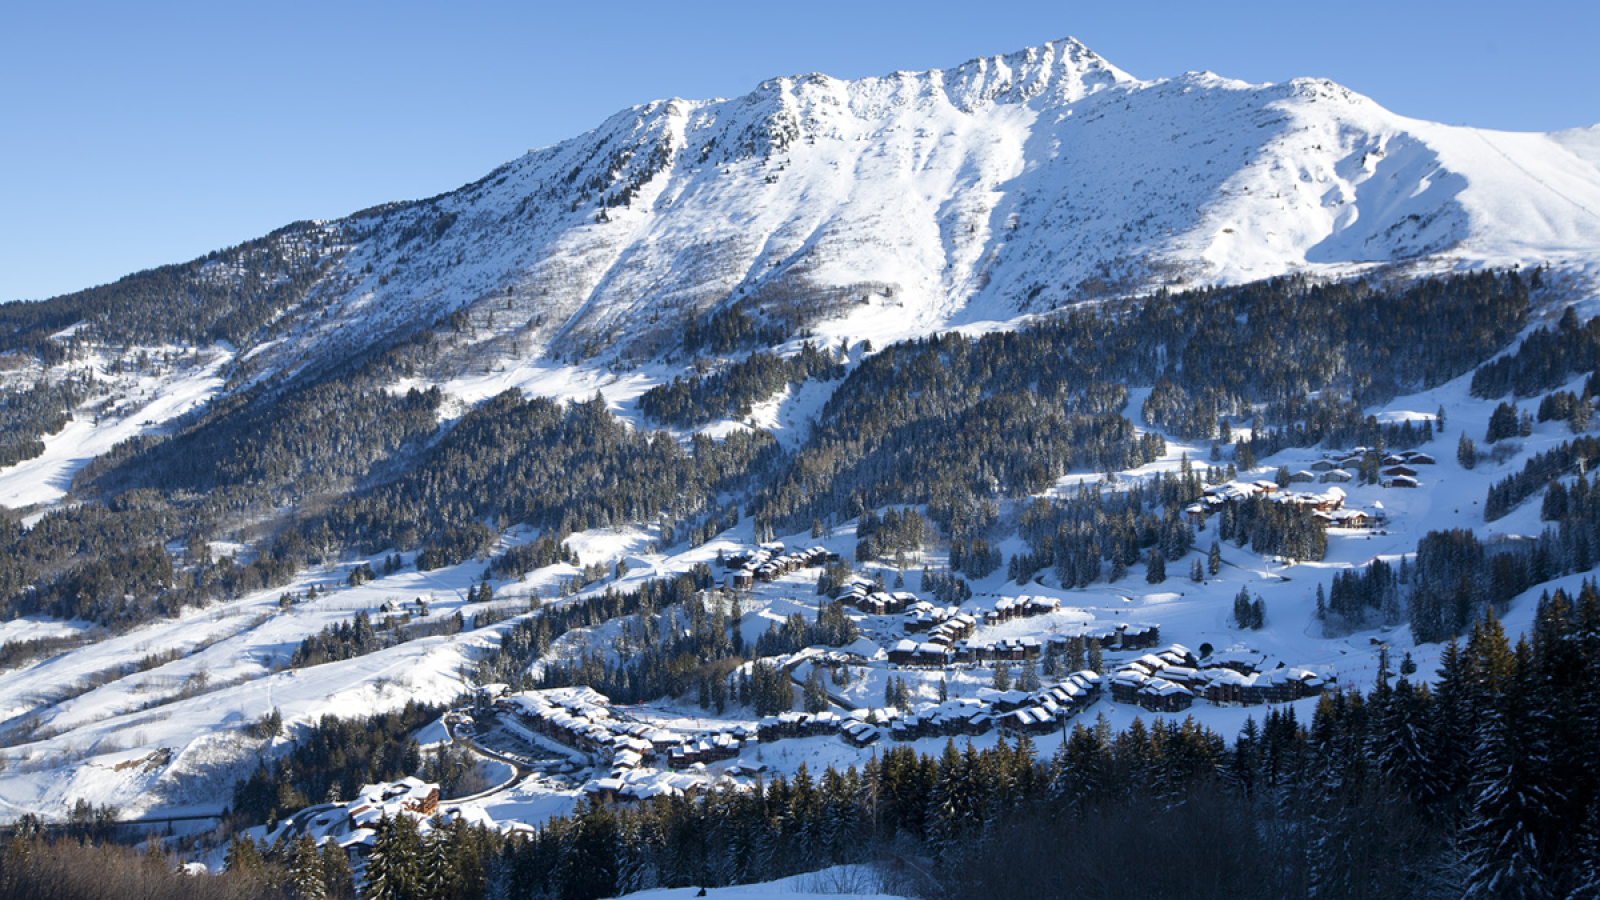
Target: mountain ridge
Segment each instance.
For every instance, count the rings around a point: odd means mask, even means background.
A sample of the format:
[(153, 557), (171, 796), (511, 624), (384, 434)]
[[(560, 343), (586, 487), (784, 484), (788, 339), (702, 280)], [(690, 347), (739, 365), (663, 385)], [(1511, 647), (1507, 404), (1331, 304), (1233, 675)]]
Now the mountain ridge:
[(846, 338), (875, 302), (899, 309), (903, 337), (1163, 288), (1232, 284), (1293, 272), (1340, 274), (1396, 263), (1438, 269), (1591, 259), (1600, 243), (1600, 170), (1580, 150), (1595, 143), (1580, 130), (1554, 135), (1492, 134), (1406, 119), (1324, 78), (1254, 85), (1206, 72), (1140, 81), (1071, 37), (946, 68), (844, 81), (817, 74), (769, 78), (744, 96), (714, 100), (658, 100), (621, 110), (590, 131), (519, 157), (454, 192), (300, 225), (296, 240), (333, 247), (337, 259), (242, 348), (257, 375), (294, 371), (452, 321), (471, 330), (457, 362), (540, 357), (624, 366), (694, 354), (676, 340), (688, 324), (736, 306), (792, 333)]

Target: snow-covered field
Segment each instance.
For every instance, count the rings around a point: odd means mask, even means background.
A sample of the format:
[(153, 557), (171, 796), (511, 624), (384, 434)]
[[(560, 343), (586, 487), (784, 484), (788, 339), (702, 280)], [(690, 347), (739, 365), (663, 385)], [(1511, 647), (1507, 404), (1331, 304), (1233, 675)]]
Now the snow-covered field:
[[(92, 398), (91, 403), (111, 402), (115, 411), (103, 416), (91, 416), (81, 411), (59, 433), (46, 437), (44, 454), (0, 470), (0, 504), (15, 509), (54, 502), (65, 496), (77, 471), (91, 460), (131, 437), (155, 432), (171, 420), (207, 403), (223, 386), (222, 371), (233, 358), (226, 350), (211, 350), (193, 364), (151, 374), (108, 376), (105, 358), (99, 357), (73, 367), (75, 376), (88, 376), (105, 386), (105, 394)], [(151, 348), (146, 351), (155, 354), (175, 348)]]
[[(903, 895), (882, 893), (884, 877), (871, 869), (863, 867), (836, 867), (816, 872), (758, 884), (705, 889), (703, 895), (711, 900), (767, 900), (774, 897), (828, 896), (840, 900), (896, 900)], [(626, 895), (618, 900), (687, 900), (701, 895), (698, 888), (655, 889)]]

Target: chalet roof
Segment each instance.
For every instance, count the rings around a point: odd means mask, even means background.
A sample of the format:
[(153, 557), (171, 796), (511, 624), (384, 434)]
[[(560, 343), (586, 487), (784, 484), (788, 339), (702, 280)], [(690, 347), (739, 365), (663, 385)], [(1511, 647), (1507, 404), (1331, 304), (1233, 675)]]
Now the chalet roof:
[(1193, 692), (1183, 686), (1161, 678), (1152, 678), (1139, 692), (1161, 696), (1187, 695), (1193, 697)]
[(1248, 677), (1233, 669), (1222, 667), (1203, 669), (1200, 674), (1209, 684), (1236, 685), (1243, 685), (1247, 681)]

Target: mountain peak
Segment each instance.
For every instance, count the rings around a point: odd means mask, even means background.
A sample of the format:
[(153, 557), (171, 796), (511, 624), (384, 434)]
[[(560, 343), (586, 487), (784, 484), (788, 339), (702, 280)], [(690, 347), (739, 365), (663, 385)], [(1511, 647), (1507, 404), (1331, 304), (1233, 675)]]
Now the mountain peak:
[(303, 320), (304, 340), (256, 358), (263, 369), (293, 366), (288, 348), (365, 342), (422, 320), (471, 321), (483, 340), (471, 348), (474, 360), (525, 358), (655, 360), (686, 352), (682, 331), (733, 309), (764, 326), (847, 339), (869, 319), (886, 339), (1166, 287), (1240, 282), (1291, 272), (1433, 258), (1444, 264), (1515, 261), (1537, 250), (1581, 254), (1600, 240), (1586, 210), (1600, 208), (1593, 133), (1487, 140), (1396, 117), (1362, 96), (1321, 78), (1257, 86), (1204, 71), (1147, 81), (1129, 75), (1073, 37), (950, 66), (846, 80), (819, 74), (773, 78), (741, 97), (722, 100), (662, 100), (622, 110), (591, 131), (531, 154), (448, 196), (388, 208), (351, 224), (349, 250), (326, 282), (326, 304)]
[(1072, 102), (1097, 91), (1119, 84), (1136, 84), (1137, 79), (1118, 68), (1075, 38), (1068, 37), (1003, 55), (975, 58), (954, 68), (937, 73), (949, 87), (950, 96), (955, 105), (967, 112), (991, 102), (1017, 102), (1042, 97), (1055, 102)]

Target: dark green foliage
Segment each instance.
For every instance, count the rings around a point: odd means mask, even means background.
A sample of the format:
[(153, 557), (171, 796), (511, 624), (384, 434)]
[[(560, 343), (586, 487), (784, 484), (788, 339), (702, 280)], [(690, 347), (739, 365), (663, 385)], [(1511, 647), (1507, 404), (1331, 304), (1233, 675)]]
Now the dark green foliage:
[(1485, 441), (1490, 444), (1503, 439), (1518, 436), (1519, 432), (1518, 412), (1516, 407), (1510, 403), (1500, 402), (1492, 413), (1488, 423)]
[[(669, 579), (654, 579), (627, 595), (608, 587), (602, 594), (546, 608), (506, 629), (496, 650), (478, 661), (477, 678), (481, 683), (526, 681), (528, 667), (548, 651), (552, 642), (574, 628), (589, 627), (614, 619), (637, 616), (636, 620), (625, 624), (618, 642), (629, 654), (640, 653), (634, 664), (608, 670), (600, 656), (592, 655), (572, 667), (550, 666), (545, 669), (547, 686), (586, 683), (621, 702), (635, 702), (668, 694), (680, 696), (690, 683), (684, 680), (705, 662), (742, 652), (738, 629), (730, 628), (723, 610), (708, 607), (694, 596), (714, 584), (710, 568), (699, 564), (689, 573)], [(677, 632), (682, 617), (689, 618), (687, 636)]]
[[(1039, 760), (1026, 740), (981, 751), (949, 744), (937, 758), (892, 745), (859, 769), (774, 777), (755, 791), (720, 790), (695, 799), (675, 797), (610, 809), (591, 805), (510, 847), (499, 886), (511, 897), (592, 896), (575, 861), (604, 874), (604, 890), (627, 891), (756, 881), (877, 856), (920, 856), (918, 882), (941, 897), (1123, 897), (1123, 892), (1241, 898), (1514, 896), (1508, 885), (1537, 885), (1541, 896), (1581, 896), (1590, 844), (1583, 830), (1569, 827), (1600, 799), (1600, 779), (1589, 760), (1600, 717), (1591, 687), (1600, 672), (1600, 596), (1587, 584), (1576, 603), (1559, 593), (1542, 601), (1532, 642), (1514, 654), (1492, 619), (1479, 625), (1466, 649), (1450, 651), (1436, 691), (1402, 677), (1370, 692), (1325, 694), (1308, 728), (1290, 707), (1248, 722), (1232, 744), (1192, 722), (1135, 722), (1120, 735), (1101, 725), (1074, 727), (1052, 759)], [(607, 857), (582, 841), (587, 830), (616, 835)]]
[(1153, 584), (1160, 584), (1166, 580), (1165, 558), (1159, 549), (1152, 549), (1146, 557), (1146, 582)]
[(692, 428), (722, 418), (741, 419), (749, 414), (754, 404), (788, 385), (802, 383), (813, 378), (832, 380), (843, 375), (844, 366), (819, 350), (811, 342), (804, 342), (800, 353), (792, 357), (779, 357), (769, 352), (757, 352), (714, 374), (674, 378), (671, 383), (652, 388), (639, 397), (639, 410), (658, 422)]
[(1259, 554), (1283, 556), (1298, 560), (1319, 560), (1325, 555), (1327, 545), (1326, 530), (1314, 519), (1312, 509), (1296, 504), (1278, 504), (1258, 494), (1235, 505), (1233, 516), (1233, 538), (1242, 546), (1247, 544)]
[(292, 750), (273, 764), (263, 763), (249, 778), (236, 784), (230, 810), (241, 824), (257, 824), (282, 817), (304, 806), (337, 798), (353, 799), (361, 786), (417, 774), (422, 764), (420, 749), (410, 734), (439, 717), (443, 709), (408, 702), (402, 710), (362, 719), (342, 719), (327, 714), (315, 725), (296, 731)]
[(40, 833), (36, 824), (0, 841), (0, 900), (100, 900), (137, 897), (146, 900), (283, 900), (286, 896), (282, 884), (286, 874), (279, 863), (262, 860), (258, 853), (252, 866), (231, 868), (224, 874), (195, 877), (178, 871), (174, 860), (153, 845), (139, 848), (98, 841), (49, 837)]
[[(1471, 530), (1453, 529), (1430, 532), (1419, 541), (1407, 610), (1414, 636), (1418, 641), (1433, 642), (1461, 634), (1490, 601), (1488, 594), (1487, 557), (1480, 541)], [(1518, 591), (1520, 587), (1508, 594), (1496, 594), (1502, 603)]]
[(949, 556), (950, 568), (966, 574), (975, 579), (982, 579), (998, 568), (1002, 560), (1002, 554), (998, 547), (990, 544), (983, 536), (964, 539), (956, 539), (952, 541)]
[[(1419, 542), (1407, 611), (1414, 636), (1422, 642), (1440, 641), (1459, 634), (1491, 604), (1503, 608), (1516, 594), (1563, 574), (1590, 571), (1600, 560), (1600, 505), (1588, 477), (1580, 472), (1570, 488), (1552, 483), (1543, 511), (1556, 526), (1529, 540), (1501, 540), (1485, 547), (1471, 531), (1430, 532)], [(1526, 471), (1512, 480), (1510, 489), (1500, 484), (1490, 493), (1509, 497), (1539, 481), (1540, 475), (1576, 455), (1594, 451), (1585, 438), (1529, 461)], [(1509, 500), (1496, 500), (1496, 507)]]
[(40, 455), (45, 448), (42, 438), (60, 431), (71, 419), (71, 410), (79, 401), (79, 392), (70, 384), (52, 384), (42, 381), (25, 390), (0, 390), (0, 468)]
[(807, 444), (757, 499), (756, 515), (796, 528), (830, 514), (849, 518), (868, 510), (899, 504), (927, 504), (930, 517), (955, 537), (975, 537), (991, 521), (983, 506), (998, 495), (1037, 493), (1070, 468), (1125, 468), (1153, 459), (1165, 449), (1158, 436), (1139, 436), (1118, 413), (1125, 400), (1123, 385), (1103, 383), (1095, 358), (1101, 322), (1093, 317), (1073, 317), (1071, 324), (972, 339), (953, 334), (895, 345), (862, 362), (837, 388), (815, 423)]
[(839, 562), (835, 563), (825, 563), (819, 576), (817, 587), (817, 595), (833, 597), (845, 586), (851, 582), (853, 575), (851, 568), (847, 563)]
[[(1274, 404), (1267, 425), (1300, 424), (1290, 445), (1303, 446), (1325, 440), (1343, 446), (1347, 424), (1315, 414), (1320, 402), (1305, 399), (1306, 392), (1342, 386), (1358, 412), (1353, 421), (1361, 424), (1360, 407), (1417, 387), (1432, 387), (1466, 371), (1511, 339), (1525, 321), (1529, 289), (1517, 273), (1485, 273), (1422, 281), (1396, 291), (1359, 281), (1317, 285), (1291, 278), (1158, 300), (1141, 309), (1139, 326), (1152, 332), (1147, 340), (1164, 342), (1168, 364), (1182, 369), (1153, 391), (1144, 411), (1147, 419), (1192, 439), (1212, 437), (1219, 415), (1238, 415), (1250, 401)], [(1452, 328), (1437, 328), (1435, 323), (1448, 318)]]
[(749, 689), (740, 691), (742, 696), (749, 698), (749, 703), (758, 717), (770, 716), (791, 709), (793, 705), (793, 688), (789, 677), (778, 667), (765, 661), (758, 660), (751, 667)]
[(279, 736), (282, 731), (282, 717), (280, 711), (275, 707), (266, 713), (251, 726), (250, 731), (252, 736), (262, 740), (271, 740)]
[(959, 606), (972, 598), (971, 588), (965, 580), (945, 570), (934, 570), (923, 568), (920, 585), (921, 590), (932, 597), (935, 603), (945, 606)]
[(335, 626), (327, 626), (317, 634), (306, 637), (295, 650), (290, 662), (291, 668), (298, 668), (362, 656), (390, 645), (390, 641), (384, 640), (374, 628), (367, 613), (363, 611), (357, 613), (353, 619)]
[(697, 436), (688, 453), (667, 435), (636, 433), (610, 414), (602, 400), (564, 404), (508, 391), (472, 410), (411, 470), (393, 482), (347, 501), (324, 519), (334, 536), (374, 552), (390, 546), (405, 550), (420, 544), (434, 551), (428, 562), (456, 561), (487, 549), (485, 523), (518, 523), (565, 532), (653, 518), (659, 511), (685, 515), (707, 508), (712, 497), (741, 487), (753, 469), (774, 453), (775, 443), (764, 433), (736, 433), (721, 443)]
[[(421, 568), (482, 558), (505, 528), (524, 524), (544, 532), (539, 541), (490, 564), (506, 578), (559, 559), (566, 533), (625, 522), (663, 521), (663, 542), (701, 541), (748, 510), (763, 528), (815, 525), (915, 504), (948, 536), (956, 569), (977, 578), (999, 566), (993, 543), (1002, 498), (1040, 492), (1067, 471), (1104, 471), (1140, 465), (1165, 452), (1158, 434), (1137, 434), (1122, 414), (1127, 384), (1160, 384), (1145, 415), (1175, 430), (1210, 429), (1253, 403), (1263, 411), (1250, 453), (1350, 434), (1376, 434), (1390, 447), (1426, 438), (1426, 428), (1406, 435), (1358, 415), (1360, 403), (1457, 374), (1514, 334), (1526, 310), (1526, 288), (1516, 274), (1485, 274), (1424, 281), (1399, 290), (1358, 282), (1322, 286), (1294, 279), (1117, 304), (974, 340), (954, 334), (900, 344), (864, 360), (841, 382), (804, 447), (788, 457), (763, 433), (680, 441), (627, 428), (598, 403), (562, 404), (507, 394), (486, 402), (440, 434), (436, 390), (394, 395), (388, 387), (425, 365), (437, 349), (428, 333), (378, 339), (371, 351), (280, 382), (263, 381), (179, 422), (173, 436), (133, 440), (83, 469), (75, 487), (90, 502), (49, 514), (29, 532), (0, 516), (0, 614), (80, 615), (123, 626), (197, 602), (283, 584), (300, 569), (347, 553), (414, 552)], [(102, 296), (91, 291), (32, 309), (4, 308), (19, 348), (85, 318), (170, 339), (227, 337), (239, 344), (293, 301), (335, 251), (317, 226), (293, 226), (276, 236), (191, 265), (137, 276)], [(1050, 567), (1066, 586), (1121, 575), (1155, 546), (1172, 562), (1193, 543), (1175, 512), (1195, 496), (1188, 478), (1125, 515), (1103, 523), (1055, 519), (1012, 564), (1019, 578)], [(756, 397), (782, 378), (831, 377), (840, 370), (826, 352), (806, 349), (787, 361), (759, 354), (680, 390), (699, 400), (661, 402), (664, 417)], [(1243, 539), (1262, 552), (1314, 559), (1316, 536), (1271, 515), (1229, 524), (1223, 539)], [(781, 305), (721, 312), (692, 328), (687, 344), (721, 349), (772, 337), (759, 319)], [(450, 227), (447, 212), (425, 205), (392, 210), (417, 242)], [(208, 557), (205, 544), (246, 526), (259, 534), (248, 563)], [(211, 276), (256, 265), (252, 253), (271, 258), (272, 286)], [(869, 557), (915, 550), (890, 531), (863, 548)], [(223, 304), (197, 320), (178, 309), (202, 301)], [(1453, 329), (1422, 328), (1448, 305)], [(184, 558), (161, 558), (174, 543), (193, 548)], [(116, 309), (150, 290), (166, 298)]]
[(855, 556), (858, 563), (880, 559), (892, 559), (906, 555), (920, 555), (924, 543), (931, 535), (931, 530), (923, 516), (913, 509), (902, 510), (888, 509), (881, 518), (874, 511), (868, 510), (858, 519), (857, 532), (858, 541)]
[(757, 658), (792, 653), (810, 646), (840, 647), (852, 642), (858, 638), (857, 627), (845, 612), (844, 605), (836, 601), (822, 605), (815, 622), (806, 622), (799, 613), (791, 614), (781, 627), (774, 623), (757, 641), (755, 651)]
[(1571, 430), (1575, 433), (1581, 432), (1587, 428), (1593, 416), (1594, 406), (1594, 398), (1586, 390), (1581, 397), (1569, 391), (1561, 391), (1548, 394), (1540, 403), (1536, 417), (1540, 422), (1558, 420), (1567, 422)]
[(382, 366), (374, 366), (346, 379), (333, 379), (296, 386), (280, 396), (261, 393), (228, 399), (209, 409), (201, 421), (170, 439), (136, 439), (99, 458), (75, 478), (76, 487), (107, 493), (132, 486), (153, 487), (169, 492), (205, 492), (228, 488), (257, 497), (292, 500), (364, 480), (373, 470), (394, 459), (405, 459), (418, 450), (437, 428), (436, 413), (443, 396), (437, 388), (395, 395), (384, 388)]
[(242, 348), (253, 346), (274, 319), (303, 300), (308, 290), (341, 254), (339, 226), (297, 222), (261, 238), (183, 264), (166, 266), (129, 275), (114, 283), (43, 301), (0, 304), (0, 351), (19, 350), (36, 353), (47, 363), (58, 360), (72, 345), (49, 340), (49, 336), (82, 321), (87, 325), (77, 335), (115, 345), (211, 345), (223, 340)]
[(1531, 396), (1557, 387), (1569, 379), (1573, 373), (1592, 372), (1600, 368), (1600, 317), (1593, 318), (1579, 327), (1575, 311), (1569, 306), (1556, 329), (1538, 328), (1527, 337), (1516, 350), (1480, 367), (1472, 376), (1471, 391), (1474, 396), (1494, 400), (1511, 393), (1517, 396)]
[[(632, 890), (759, 881), (833, 864), (860, 862), (889, 847), (900, 859), (908, 849), (932, 862), (923, 876), (954, 898), (1015, 888), (1020, 896), (1104, 896), (1103, 884), (1172, 893), (1208, 884), (1207, 896), (1245, 897), (1509, 895), (1582, 896), (1592, 844), (1585, 828), (1570, 828), (1600, 801), (1600, 778), (1589, 759), (1600, 732), (1600, 708), (1592, 688), (1600, 674), (1600, 593), (1587, 583), (1575, 599), (1560, 592), (1541, 599), (1530, 641), (1513, 651), (1492, 617), (1478, 624), (1464, 649), (1448, 648), (1436, 689), (1382, 676), (1371, 694), (1327, 693), (1307, 728), (1289, 707), (1247, 724), (1232, 746), (1192, 722), (1135, 723), (1123, 734), (1077, 725), (1051, 760), (1039, 760), (1026, 740), (981, 751), (950, 746), (936, 759), (896, 745), (871, 758), (862, 769), (775, 777), (754, 791), (717, 790), (698, 798), (674, 797), (614, 808), (591, 803), (524, 838), (517, 838), (464, 896), (591, 898)], [(422, 876), (417, 861), (432, 850), (400, 825), (369, 868), (369, 895)], [(788, 708), (792, 685), (774, 666), (755, 666), (761, 712)], [(484, 839), (445, 856), (453, 860), (485, 860)]]
[(1252, 599), (1247, 589), (1242, 588), (1235, 598), (1233, 606), (1233, 619), (1236, 626), (1243, 629), (1259, 630), (1265, 626), (1265, 612), (1264, 601), (1259, 596)]
[(1457, 460), (1464, 469), (1472, 470), (1476, 466), (1478, 459), (1478, 454), (1475, 442), (1463, 431), (1458, 440)]
[(515, 545), (491, 561), (490, 570), (494, 577), (501, 579), (517, 578), (528, 572), (562, 562), (572, 562), (575, 558), (563, 541), (565, 535), (553, 534), (544, 534), (533, 541)]
[(1566, 489), (1556, 479), (1579, 469), (1590, 470), (1600, 458), (1600, 441), (1585, 436), (1551, 450), (1533, 456), (1525, 464), (1522, 472), (1508, 477), (1489, 488), (1484, 507), (1485, 521), (1493, 521), (1506, 515), (1522, 502), (1548, 485), (1550, 489), (1542, 518), (1547, 521), (1559, 521), (1566, 516)]
[(682, 349), (687, 354), (693, 355), (703, 351), (719, 354), (750, 346), (771, 346), (782, 342), (788, 338), (788, 329), (780, 325), (763, 324), (760, 312), (752, 315), (749, 302), (739, 301), (724, 309), (713, 312), (686, 324), (682, 340)]
[(1399, 594), (1401, 586), (1395, 568), (1383, 560), (1377, 559), (1363, 569), (1348, 569), (1335, 576), (1322, 617), (1328, 634), (1340, 634), (1348, 631), (1379, 625), (1392, 625), (1398, 622), (1400, 606)]

